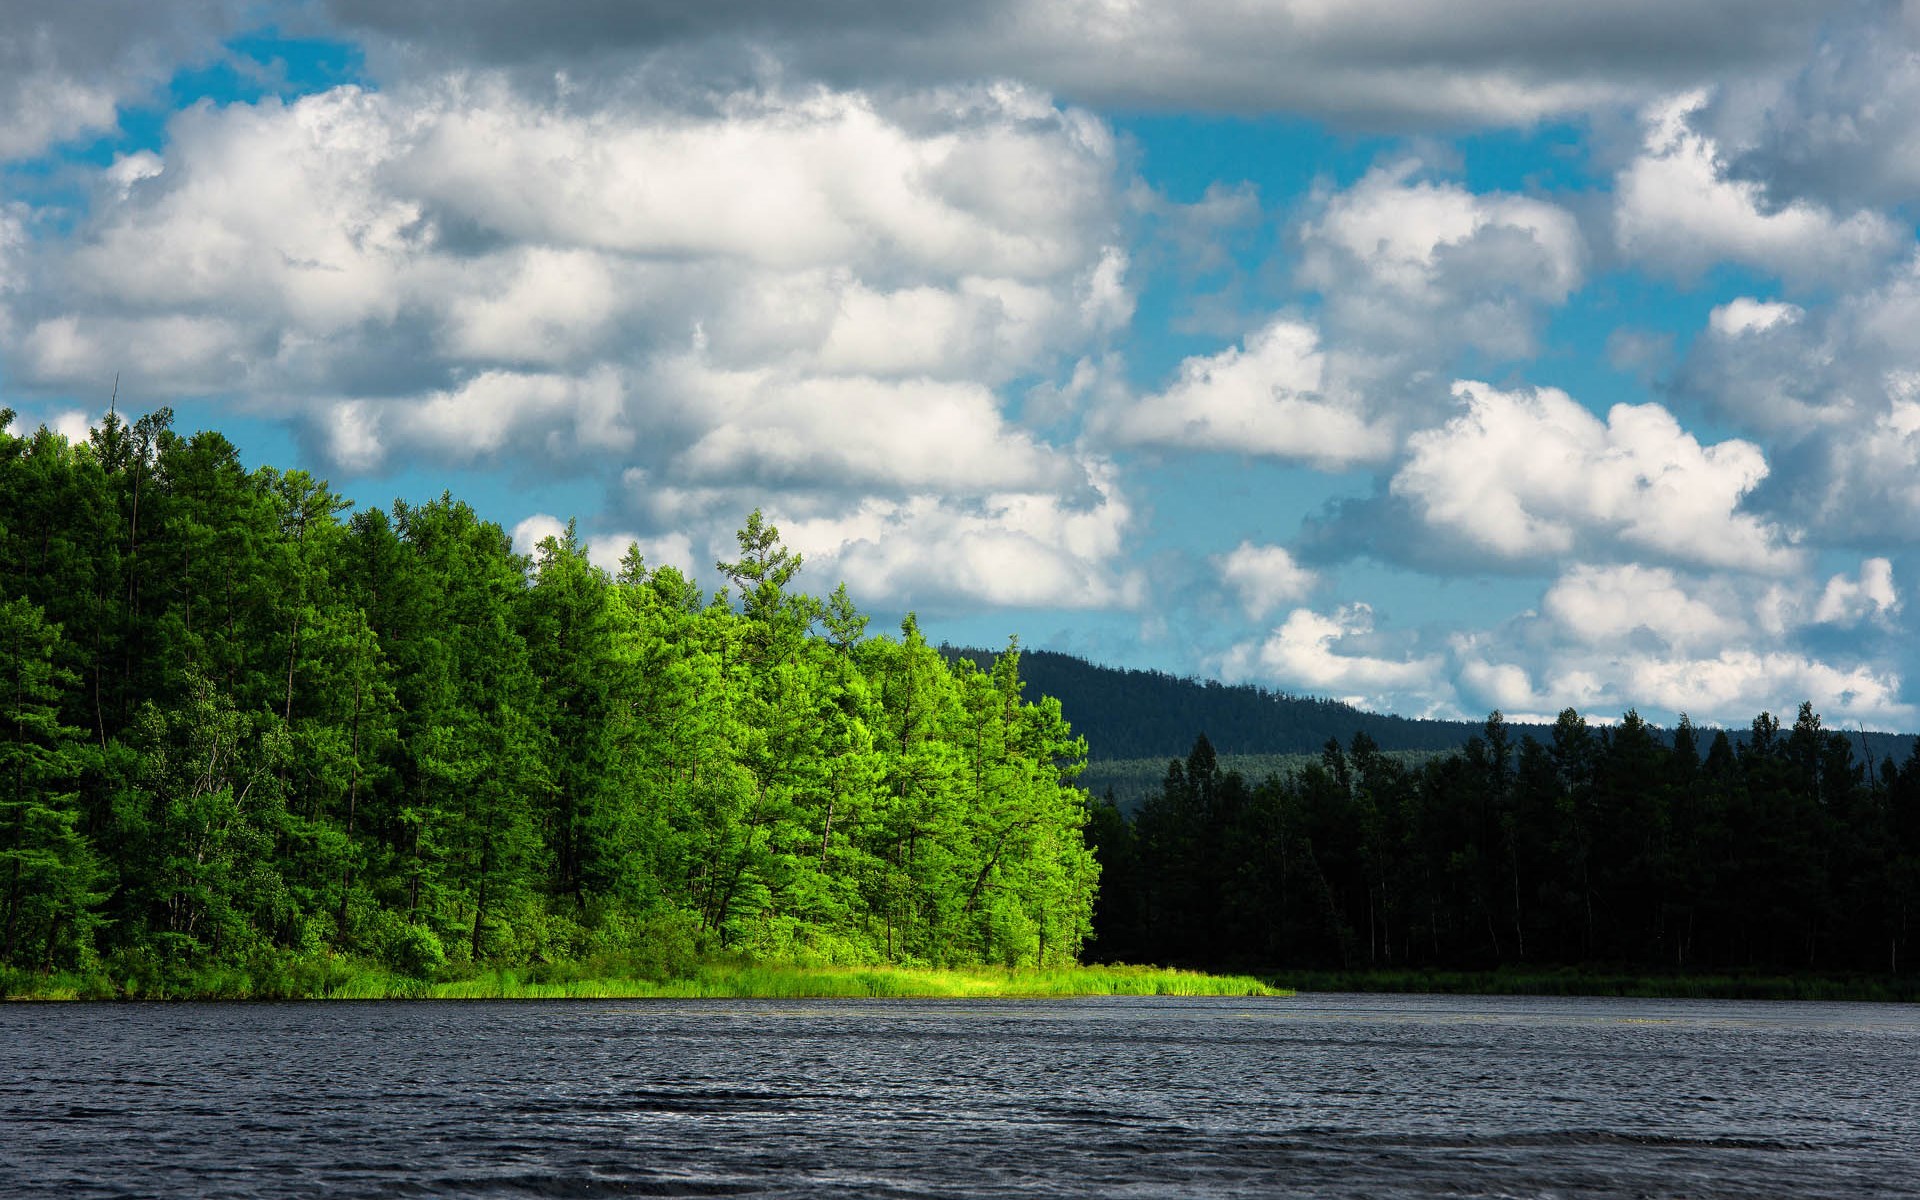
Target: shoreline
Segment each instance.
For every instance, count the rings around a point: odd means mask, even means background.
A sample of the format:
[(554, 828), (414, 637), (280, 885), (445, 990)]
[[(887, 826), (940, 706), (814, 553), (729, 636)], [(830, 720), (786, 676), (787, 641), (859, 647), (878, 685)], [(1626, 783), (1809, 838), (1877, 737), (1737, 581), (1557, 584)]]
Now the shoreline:
[(687, 966), (667, 977), (633, 963), (597, 961), (495, 968), (449, 978), (423, 979), (357, 960), (333, 959), (247, 967), (212, 966), (163, 978), (9, 972), (0, 975), (0, 1000), (12, 1002), (142, 1002), (354, 1000), (724, 999), (1024, 999), (1119, 995), (1142, 996), (1288, 997), (1298, 994), (1399, 994), (1920, 1003), (1920, 978), (1737, 972), (1671, 976), (1594, 968), (1368, 971), (1250, 969), (1236, 972), (1103, 964), (1056, 968), (930, 967), (888, 965), (828, 966), (710, 960)]
[(1580, 996), (1649, 999), (1687, 999), (1899, 1003), (1920, 1003), (1920, 977), (1900, 976), (1799, 975), (1759, 971), (1734, 971), (1681, 975), (1642, 974), (1631, 971), (1588, 968), (1467, 971), (1347, 971), (1301, 970), (1258, 974), (1262, 979), (1284, 974), (1289, 986), (1302, 993), (1426, 994), (1504, 996)]
[(1104, 996), (1291, 996), (1295, 992), (1250, 975), (1221, 975), (1181, 969), (1122, 966), (1085, 966), (1066, 968), (932, 968), (889, 966), (808, 966), (716, 962), (702, 964), (685, 977), (664, 979), (582, 970), (577, 963), (494, 969), (457, 979), (423, 980), (363, 964), (327, 964), (330, 969), (258, 982), (241, 970), (205, 972), (196, 980), (159, 983), (133, 980), (115, 984), (100, 976), (85, 978), (59, 976), (0, 979), (0, 992), (8, 1002), (291, 1001), (630, 999), (1023, 999)]

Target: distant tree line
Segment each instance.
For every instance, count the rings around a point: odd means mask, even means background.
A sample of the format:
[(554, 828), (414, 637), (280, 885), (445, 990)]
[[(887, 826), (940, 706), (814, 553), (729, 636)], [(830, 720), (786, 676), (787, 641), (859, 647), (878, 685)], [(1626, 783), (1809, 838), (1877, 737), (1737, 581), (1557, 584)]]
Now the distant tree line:
[(1808, 704), (1790, 729), (1763, 713), (1740, 740), (1682, 722), (1665, 740), (1631, 711), (1614, 727), (1595, 729), (1569, 709), (1544, 739), (1514, 736), (1496, 712), (1457, 754), (1412, 769), (1381, 753), (1366, 733), (1326, 745), (1319, 764), (1256, 784), (1221, 770), (1205, 735), (1131, 819), (1109, 804), (1097, 809), (1089, 832), (1104, 868), (1091, 957), (1217, 966), (1476, 969), (1520, 965), (1610, 965), (1682, 971), (1753, 968), (1800, 971), (1913, 972), (1910, 938), (1920, 897), (1920, 742), (1902, 763), (1856, 759), (1854, 737), (1824, 727)]
[[(1162, 789), (1168, 757), (1132, 759), (1097, 759), (1090, 754), (1088, 764), (1077, 780), (1082, 788), (1093, 795), (1106, 797), (1124, 813), (1132, 813)], [(1289, 776), (1323, 761), (1321, 754), (1294, 754), (1232, 755), (1221, 752), (1216, 759), (1222, 772), (1237, 772), (1247, 779), (1264, 779), (1270, 775)], [(1382, 750), (1378, 752), (1399, 761), (1402, 766), (1416, 770), (1431, 758), (1459, 753), (1458, 745), (1446, 750)]]
[(128, 424), (111, 414), (87, 441), (7, 432), (14, 414), (0, 411), (0, 966), (148, 972), (277, 956), (354, 955), (420, 974), (453, 963), (555, 961), (673, 942), (838, 961), (1059, 963), (1074, 959), (1087, 932), (1098, 870), (1083, 839), (1086, 799), (1070, 782), (1085, 754), (1054, 702), (1025, 700), (1017, 648), (983, 666), (948, 662), (907, 619), (898, 638), (871, 637), (843, 587), (821, 600), (791, 587), (800, 561), (754, 513), (716, 596), (631, 551), (616, 575), (590, 564), (572, 530), (521, 557), (500, 529), (454, 498), (357, 511), (306, 472), (246, 468), (221, 434), (176, 435), (165, 410)]

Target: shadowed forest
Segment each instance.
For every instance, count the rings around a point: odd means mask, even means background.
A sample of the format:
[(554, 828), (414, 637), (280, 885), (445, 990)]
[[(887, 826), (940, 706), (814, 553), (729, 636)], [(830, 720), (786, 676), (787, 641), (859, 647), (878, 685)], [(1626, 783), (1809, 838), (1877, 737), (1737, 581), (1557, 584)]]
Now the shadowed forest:
[(1808, 705), (1789, 729), (1763, 713), (1740, 740), (1684, 722), (1664, 735), (1630, 712), (1615, 726), (1596, 729), (1569, 709), (1544, 740), (1513, 736), (1497, 712), (1457, 754), (1410, 767), (1358, 733), (1347, 747), (1330, 741), (1317, 764), (1256, 784), (1222, 769), (1204, 735), (1130, 819), (1111, 803), (1098, 805), (1089, 829), (1104, 871), (1090, 955), (1097, 958), (1370, 970), (1460, 970), (1576, 964), (1659, 971), (1912, 972), (1907, 946), (1920, 889), (1920, 744), (1900, 764), (1857, 760), (1852, 736), (1823, 727)]
[(139, 994), (192, 989), (192, 972), (227, 963), (261, 978), (342, 955), (412, 975), (604, 957), (669, 973), (716, 949), (803, 963), (1072, 963), (1087, 931), (1098, 870), (1083, 839), (1086, 797), (1070, 783), (1085, 753), (1054, 702), (1024, 700), (1016, 649), (983, 668), (949, 662), (907, 621), (898, 637), (871, 637), (843, 587), (821, 600), (793, 588), (800, 561), (754, 513), (715, 596), (631, 552), (615, 576), (591, 565), (570, 530), (528, 558), (457, 499), (357, 511), (303, 471), (247, 470), (221, 434), (176, 435), (164, 410), (129, 425), (112, 416), (80, 445), (45, 430), (0, 441), (0, 967), (100, 973)]

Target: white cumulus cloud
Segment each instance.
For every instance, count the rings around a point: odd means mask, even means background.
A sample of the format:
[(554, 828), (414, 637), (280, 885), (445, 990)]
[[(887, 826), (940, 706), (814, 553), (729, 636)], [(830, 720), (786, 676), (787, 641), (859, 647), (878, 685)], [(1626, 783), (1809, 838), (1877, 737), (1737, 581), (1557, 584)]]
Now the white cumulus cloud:
[(518, 522), (511, 531), (511, 541), (515, 552), (524, 555), (532, 555), (536, 553), (540, 544), (549, 537), (559, 539), (565, 536), (567, 523), (548, 513), (534, 513)]
[(806, 555), (810, 577), (820, 581), (843, 581), (862, 601), (887, 602), (899, 607), (984, 603), (1004, 608), (1135, 608), (1145, 598), (1144, 581), (1121, 553), (1133, 514), (1109, 465), (1087, 463), (1093, 496), (1080, 504), (1051, 493), (1019, 492), (990, 495), (967, 503), (924, 494), (900, 500), (868, 498), (852, 508), (803, 517), (779, 516), (777, 523), (786, 542)]
[(1616, 553), (1651, 554), (1686, 562), (1764, 571), (1786, 570), (1799, 560), (1782, 529), (1741, 510), (1741, 501), (1767, 474), (1766, 460), (1757, 445), (1734, 439), (1704, 447), (1660, 405), (1615, 405), (1604, 422), (1558, 389), (1502, 392), (1477, 381), (1454, 385), (1462, 410), (1444, 425), (1409, 437), (1407, 458), (1391, 480), (1391, 493), (1408, 501), (1427, 524), (1458, 536), (1483, 551), (1514, 560), (1569, 555), (1584, 546), (1612, 547)]
[[(990, 387), (1095, 344), (1131, 311), (1126, 254), (1114, 244), (1118, 165), (1104, 124), (1012, 84), (878, 101), (860, 91), (742, 91), (700, 108), (533, 97), (490, 75), (463, 74), (382, 92), (347, 85), (298, 98), (191, 108), (173, 117), (164, 153), (129, 156), (102, 171), (90, 219), (29, 249), (48, 285), (10, 297), (10, 376), (36, 387), (98, 386), (103, 362), (126, 362), (130, 389), (216, 396), (240, 392), (307, 418), (347, 466), (366, 466), (400, 449), (462, 459), (508, 447), (618, 456), (636, 451), (635, 426), (682, 439), (638, 448), (698, 470), (764, 468), (776, 483), (797, 467), (766, 448), (778, 434), (795, 434), (808, 469), (846, 467), (845, 482), (958, 462), (984, 464), (983, 441), (1007, 452), (980, 486), (1030, 482), (1046, 452), (1006, 429)], [(830, 395), (873, 396), (829, 438), (796, 436), (832, 424)], [(695, 410), (715, 402), (756, 426), (701, 420)], [(709, 372), (676, 371), (692, 342)]]
[[(1529, 197), (1504, 194), (1476, 194), (1455, 183), (1416, 178), (1420, 162), (1412, 159), (1373, 169), (1351, 188), (1332, 197), (1320, 219), (1310, 222), (1303, 236), (1317, 253), (1335, 249), (1363, 267), (1378, 283), (1410, 296), (1428, 296), (1441, 286), (1446, 273), (1474, 270), (1548, 300), (1562, 300), (1581, 278), (1585, 256), (1584, 241), (1572, 213), (1554, 204)], [(1475, 257), (1472, 248), (1477, 241), (1491, 241), (1508, 236), (1516, 238), (1512, 255)], [(1319, 286), (1335, 286), (1335, 259), (1310, 259), (1307, 275)]]
[(1351, 187), (1326, 197), (1323, 212), (1302, 224), (1300, 281), (1326, 297), (1329, 329), (1380, 358), (1433, 357), (1468, 345), (1500, 357), (1527, 357), (1533, 352), (1539, 312), (1564, 301), (1583, 279), (1588, 249), (1573, 214), (1561, 206), (1531, 197), (1501, 193), (1475, 193), (1454, 182), (1424, 178), (1420, 161), (1409, 159), (1373, 169)]
[[(1608, 714), (1630, 707), (1670, 720), (1683, 711), (1700, 720), (1739, 725), (1761, 711), (1790, 711), (1804, 699), (1832, 717), (1896, 729), (1915, 715), (1902, 696), (1901, 673), (1884, 652), (1899, 601), (1888, 559), (1869, 558), (1855, 575), (1775, 579), (1725, 572), (1690, 572), (1631, 564), (1573, 564), (1547, 589), (1538, 612), (1522, 614), (1500, 627), (1457, 636), (1452, 649), (1461, 693), (1472, 700), (1510, 710), (1550, 713), (1569, 706)], [(1807, 635), (1835, 625), (1855, 629), (1853, 649), (1821, 652)]]
[(1243, 345), (1182, 361), (1176, 380), (1162, 393), (1129, 399), (1099, 415), (1097, 427), (1120, 444), (1219, 451), (1300, 460), (1329, 470), (1385, 458), (1394, 445), (1391, 426), (1368, 416), (1362, 400), (1333, 378), (1313, 327), (1280, 317), (1249, 336)]
[(1724, 261), (1739, 262), (1804, 284), (1857, 274), (1894, 253), (1902, 240), (1895, 224), (1878, 213), (1862, 209), (1844, 217), (1812, 201), (1799, 200), (1773, 205), (1759, 182), (1731, 177), (1716, 140), (1694, 128), (1692, 118), (1708, 102), (1707, 92), (1693, 91), (1657, 105), (1647, 113), (1644, 151), (1615, 178), (1615, 239), (1626, 256), (1656, 269), (1690, 278)]
[(1575, 564), (1546, 591), (1542, 608), (1569, 638), (1594, 645), (1616, 642), (1642, 629), (1673, 645), (1720, 644), (1753, 628), (1723, 602), (1694, 593), (1670, 568), (1623, 564), (1608, 566)]
[(1223, 582), (1237, 593), (1244, 608), (1251, 618), (1259, 620), (1279, 606), (1304, 599), (1318, 581), (1315, 573), (1301, 566), (1286, 548), (1243, 541), (1230, 553), (1216, 558), (1214, 562)]
[(1224, 678), (1257, 680), (1290, 689), (1330, 696), (1358, 705), (1407, 711), (1409, 697), (1431, 697), (1449, 692), (1442, 676), (1443, 659), (1438, 656), (1393, 657), (1381, 653), (1371, 644), (1375, 626), (1371, 607), (1363, 603), (1346, 604), (1331, 614), (1297, 607), (1263, 640), (1236, 645), (1224, 657), (1220, 665)]
[(1885, 619), (1899, 612), (1901, 603), (1894, 580), (1891, 561), (1883, 557), (1872, 557), (1863, 562), (1857, 576), (1835, 575), (1826, 584), (1813, 611), (1812, 619), (1821, 624), (1853, 625), (1870, 618)]
[(126, 394), (209, 397), (298, 420), (334, 468), (366, 473), (421, 459), (646, 480), (645, 497), (582, 528), (591, 553), (609, 567), (632, 536), (662, 562), (691, 562), (692, 548), (754, 505), (803, 513), (815, 547), (878, 601), (907, 595), (1091, 607), (1135, 604), (1139, 584), (1118, 562), (1129, 511), (1111, 471), (1009, 419), (998, 388), (1100, 350), (1132, 312), (1128, 254), (1120, 244), (1121, 157), (1104, 122), (1013, 82), (878, 93), (796, 83), (688, 97), (528, 89), (496, 72), (456, 71), (384, 87), (339, 86), (292, 99), (196, 106), (173, 115), (161, 150), (127, 155), (97, 171), (85, 219), (30, 240), (10, 213), (0, 235), (0, 341), (10, 384), (49, 391), (104, 387), (124, 362)]
[(775, 371), (725, 372), (696, 363), (676, 363), (663, 372), (665, 391), (684, 398), (682, 420), (700, 432), (672, 462), (675, 474), (690, 480), (721, 482), (749, 476), (776, 483), (843, 484), (894, 491), (924, 489), (961, 494), (1071, 486), (1083, 476), (1067, 456), (1003, 420), (996, 395), (982, 385), (917, 379), (889, 380), (855, 376), (801, 376)]
[[(1920, 256), (1899, 264), (1872, 286), (1839, 295), (1786, 315), (1742, 313), (1731, 302), (1728, 315), (1711, 318), (1706, 336), (1696, 338), (1678, 376), (1681, 389), (1722, 420), (1771, 440), (1777, 470), (1762, 496), (1771, 511), (1788, 514), (1818, 539), (1882, 546), (1912, 542), (1920, 529), (1920, 353), (1911, 332), (1920, 322)], [(1727, 328), (1739, 314), (1739, 333)]]
[(1796, 323), (1805, 316), (1804, 310), (1793, 304), (1782, 302), (1765, 302), (1747, 297), (1739, 297), (1712, 309), (1709, 315), (1709, 330), (1722, 339), (1737, 339), (1753, 333), (1762, 333), (1779, 325)]

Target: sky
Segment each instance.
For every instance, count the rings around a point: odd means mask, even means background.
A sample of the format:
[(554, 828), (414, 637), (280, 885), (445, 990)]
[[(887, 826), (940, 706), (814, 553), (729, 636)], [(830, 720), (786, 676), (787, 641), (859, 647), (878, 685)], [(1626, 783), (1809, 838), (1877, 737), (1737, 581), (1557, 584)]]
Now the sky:
[(1063, 649), (1104, 663), (1254, 683), (1416, 716), (1548, 718), (1561, 710), (1734, 725), (1811, 700), (1832, 728), (1920, 729), (1920, 205), (1920, 4), (1851, 0), (983, 0), (263, 0), (10, 0), (0, 16), (0, 406), (79, 437), (114, 395), (124, 414), (171, 406), (178, 430), (221, 429), (250, 463), (308, 469), (363, 506), (455, 493), (529, 549), (573, 519), (595, 559), (611, 566), (630, 544), (713, 585), (746, 513), (760, 507), (807, 560), (801, 583), (820, 594), (842, 581), (883, 626), (911, 610), (934, 641)]

